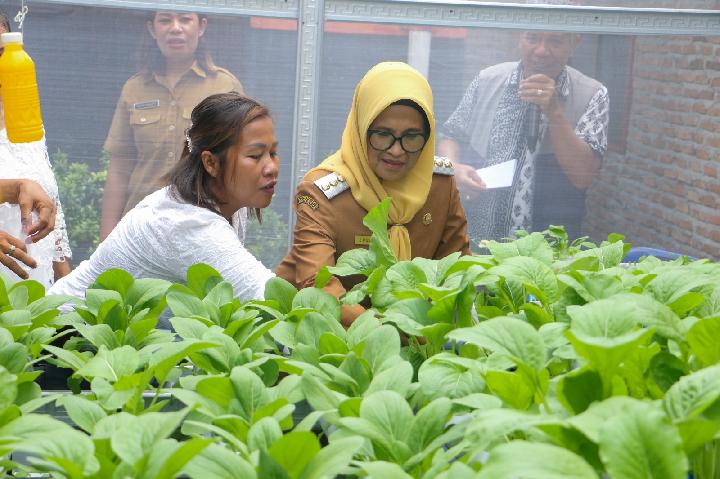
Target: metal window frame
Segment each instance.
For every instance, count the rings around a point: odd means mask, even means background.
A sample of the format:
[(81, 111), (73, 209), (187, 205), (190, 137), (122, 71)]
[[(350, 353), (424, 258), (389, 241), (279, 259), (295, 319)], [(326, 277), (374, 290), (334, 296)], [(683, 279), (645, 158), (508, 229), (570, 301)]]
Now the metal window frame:
[[(301, 178), (315, 164), (318, 99), (324, 21), (368, 22), (451, 27), (496, 28), (527, 30), (551, 30), (587, 33), (649, 35), (708, 35), (717, 36), (720, 32), (720, 10), (603, 7), (521, 4), (499, 2), (419, 0), (157, 0), (39, 0), (39, 3), (77, 5), (132, 9), (161, 9), (202, 12), (210, 14), (252, 16), (297, 19), (299, 23), (296, 68), (296, 94), (293, 125), (291, 186), (293, 191)], [(294, 216), (291, 208), (289, 216), (291, 229)]]

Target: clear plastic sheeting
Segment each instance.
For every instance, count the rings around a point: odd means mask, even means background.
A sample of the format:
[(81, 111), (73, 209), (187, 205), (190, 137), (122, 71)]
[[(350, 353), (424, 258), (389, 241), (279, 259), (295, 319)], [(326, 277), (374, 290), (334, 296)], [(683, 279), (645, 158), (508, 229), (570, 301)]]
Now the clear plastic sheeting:
[[(275, 120), (282, 164), (280, 183), (271, 209), (265, 212), (263, 225), (252, 223), (246, 239), (257, 244), (254, 252), (270, 266), (285, 253), (287, 242), (287, 218), (291, 187), (289, 181), (295, 84), (296, 33), (291, 29), (282, 30), (253, 27), (250, 17), (209, 15), (202, 38), (215, 64), (221, 69), (216, 80), (205, 86), (202, 69), (185, 75), (171, 92), (151, 78), (135, 81), (144, 46), (149, 40), (147, 23), (154, 11), (31, 2), (24, 26), (26, 48), (36, 63), (48, 147), (61, 191), (70, 238), (76, 252), (75, 263), (87, 257), (97, 244), (100, 231), (103, 190), (108, 161), (115, 161), (105, 148), (112, 146), (123, 156), (139, 155), (146, 164), (147, 173), (132, 179), (141, 186), (152, 179), (158, 181), (182, 152), (184, 133), (193, 106), (207, 94), (233, 89), (235, 77), (246, 93), (268, 105)], [(19, 7), (19, 2), (1, 2), (0, 7), (13, 18)], [(116, 109), (120, 109), (120, 124), (111, 128)], [(156, 189), (153, 183), (140, 191), (144, 193)], [(138, 160), (135, 171), (143, 164)]]
[[(256, 16), (245, 11), (205, 14), (200, 4), (191, 8), (207, 21), (202, 38), (216, 65), (241, 84), (245, 92), (269, 105), (275, 120), (281, 159), (280, 179), (271, 208), (263, 213), (263, 225), (250, 221), (246, 235), (247, 247), (269, 267), (274, 267), (287, 250), (295, 183), (304, 171), (293, 168), (299, 124), (313, 123), (313, 166), (338, 148), (356, 83), (371, 66), (384, 60), (408, 61), (428, 77), (434, 92), (439, 154), (448, 154), (446, 139), (456, 142), (456, 174), (476, 246), (484, 240), (501, 238), (518, 229), (544, 230), (551, 224), (565, 226), (572, 237), (587, 236), (596, 243), (612, 232), (622, 233), (633, 245), (658, 248), (693, 256), (720, 259), (720, 101), (720, 37), (716, 31), (647, 35), (545, 31), (537, 29), (417, 24), (399, 15), (390, 22), (324, 20), (315, 98), (296, 98), (298, 79), (304, 78), (297, 59), (302, 56), (297, 21), (284, 14)], [(138, 55), (149, 40), (148, 21), (155, 12), (129, 8), (30, 1), (24, 27), (25, 47), (36, 63), (48, 148), (56, 173), (75, 262), (87, 257), (99, 240), (107, 164), (117, 159), (105, 149), (111, 146), (129, 157), (149, 149), (154, 162), (140, 181), (158, 180), (181, 152), (183, 134), (192, 108), (178, 82), (173, 93), (177, 98), (142, 93), (157, 79), (150, 75), (137, 81), (136, 91), (128, 91), (127, 81), (139, 72)], [(553, 82), (553, 100), (563, 105), (563, 115), (541, 111), (537, 154), (530, 160), (526, 145), (529, 102), (518, 97), (522, 81), (539, 72)], [(462, 166), (485, 167), (517, 159), (512, 187), (473, 191), (462, 186)], [(623, 13), (622, 8), (720, 9), (720, 0), (669, 1), (588, 0), (574, 3), (576, 7), (617, 7), (617, 14), (631, 23), (635, 10)], [(314, 101), (316, 117), (309, 119), (296, 112), (300, 101)], [(12, 18), (20, 8), (20, 1), (0, 1), (0, 7)], [(542, 98), (550, 89), (534, 87)], [(333, 5), (326, 0), (326, 11), (335, 12)], [(112, 131), (126, 136), (112, 140)], [(208, 74), (203, 66), (194, 76)], [(176, 100), (175, 111), (165, 106)]]

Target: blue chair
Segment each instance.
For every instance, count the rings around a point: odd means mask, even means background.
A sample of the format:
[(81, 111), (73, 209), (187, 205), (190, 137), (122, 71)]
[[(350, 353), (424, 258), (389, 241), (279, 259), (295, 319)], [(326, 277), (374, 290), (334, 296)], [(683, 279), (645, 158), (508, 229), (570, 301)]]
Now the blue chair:
[(665, 261), (674, 260), (682, 256), (685, 256), (691, 260), (696, 259), (689, 256), (678, 253), (660, 249), (647, 247), (633, 247), (628, 252), (623, 261), (627, 263), (637, 262), (643, 257), (652, 256)]

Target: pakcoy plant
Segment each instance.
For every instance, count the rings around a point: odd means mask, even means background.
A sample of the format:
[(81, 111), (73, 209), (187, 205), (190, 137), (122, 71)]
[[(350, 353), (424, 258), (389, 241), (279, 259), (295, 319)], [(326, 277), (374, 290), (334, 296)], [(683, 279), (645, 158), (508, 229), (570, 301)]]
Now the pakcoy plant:
[[(4, 473), (45, 473), (57, 477), (266, 477), (289, 478), (373, 477), (424, 478), (583, 477), (662, 478), (717, 478), (720, 389), (720, 353), (715, 342), (720, 330), (720, 265), (706, 260), (663, 262), (651, 257), (631, 265), (621, 263), (629, 245), (618, 234), (597, 245), (584, 240), (569, 244), (559, 227), (540, 233), (522, 233), (515, 241), (487, 242), (488, 255), (396, 261), (387, 238), (387, 200), (364, 219), (373, 234), (369, 248), (348, 252), (318, 276), (317, 287), (299, 290), (277, 277), (267, 283), (264, 301), (238, 302), (229, 283), (208, 265), (191, 266), (184, 284), (134, 278), (118, 269), (105, 272), (86, 292), (85, 299), (63, 306), (70, 298), (45, 296), (34, 282), (2, 283), (0, 291), (0, 469)], [(42, 392), (37, 385), (42, 360), (68, 370), (70, 391)], [(320, 289), (331, 275), (363, 274), (367, 279), (339, 300)], [(346, 330), (340, 324), (341, 303), (362, 303), (370, 307)]]
[[(393, 263), (389, 255), (382, 222), (370, 214), (365, 223), (377, 237), (367, 252), (352, 252), (327, 271), (335, 275), (364, 274), (369, 279), (341, 299), (351, 303), (368, 294), (380, 320), (397, 326), (403, 333), (423, 339), (405, 349), (416, 348), (425, 354), (417, 373), (417, 388), (413, 397), (416, 407), (438, 397), (427, 377), (442, 385), (444, 378), (461, 389), (443, 389), (439, 394), (451, 397), (488, 392), (515, 409), (553, 415), (583, 414), (589, 406), (621, 395), (642, 399), (661, 399), (682, 377), (717, 363), (717, 350), (711, 338), (718, 313), (718, 264), (682, 259), (669, 263), (647, 258), (636, 265), (621, 265), (629, 246), (615, 233), (599, 246), (584, 241), (571, 245), (540, 233), (526, 234), (511, 242), (488, 242), (490, 255), (470, 258), (449, 257), (439, 261), (419, 260)], [(700, 422), (708, 427), (708, 443), (700, 451), (684, 432), (684, 452), (692, 458), (702, 453), (707, 459), (693, 467), (699, 475), (717, 453), (710, 438), (718, 431), (704, 419)], [(471, 298), (472, 309), (464, 309), (463, 293)], [(444, 329), (437, 337), (426, 333), (433, 328)], [(444, 307), (442, 316), (431, 316), (440, 310)], [(449, 351), (438, 353), (444, 345)]]

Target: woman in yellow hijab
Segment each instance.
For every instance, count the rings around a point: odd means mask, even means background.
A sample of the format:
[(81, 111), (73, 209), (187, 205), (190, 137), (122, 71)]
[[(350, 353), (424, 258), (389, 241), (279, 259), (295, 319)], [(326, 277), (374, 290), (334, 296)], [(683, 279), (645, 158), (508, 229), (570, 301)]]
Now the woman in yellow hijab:
[[(369, 245), (370, 232), (361, 222), (367, 211), (389, 196), (393, 199), (388, 218), (390, 240), (396, 256), (399, 260), (421, 257), (438, 259), (457, 251), (470, 254), (466, 220), (458, 195), (451, 163), (434, 156), (435, 142), (435, 127), (432, 92), (427, 80), (418, 72), (403, 62), (385, 62), (370, 69), (357, 86), (339, 149), (306, 175), (298, 187), (295, 200), (296, 220), (291, 249), (278, 268), (277, 274), (299, 287), (313, 286), (316, 274), (322, 266), (333, 265), (344, 251)], [(333, 278), (324, 289), (338, 297), (358, 282), (358, 278)], [(347, 325), (363, 309), (359, 307), (343, 309), (343, 322)]]

